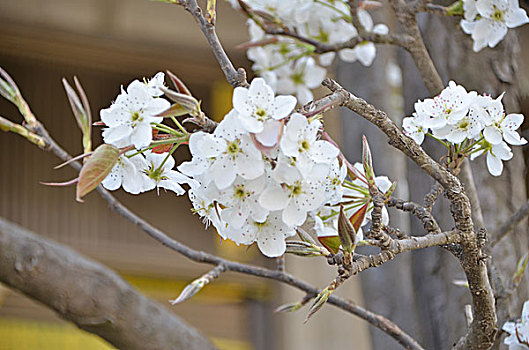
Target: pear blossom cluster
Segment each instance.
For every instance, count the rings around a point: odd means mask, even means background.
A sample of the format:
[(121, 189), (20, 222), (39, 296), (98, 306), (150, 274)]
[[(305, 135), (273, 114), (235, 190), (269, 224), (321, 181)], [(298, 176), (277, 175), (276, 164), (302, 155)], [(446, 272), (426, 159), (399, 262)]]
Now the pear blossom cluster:
[(509, 145), (524, 145), (528, 141), (517, 132), (523, 122), (524, 118), (523, 114), (506, 114), (502, 102), (503, 94), (496, 98), (485, 95), (479, 95), (474, 91), (467, 92), (465, 88), (451, 81), (448, 86), (436, 97), (415, 103), (415, 111), (412, 116), (403, 119), (403, 132), (420, 144), (424, 141), (425, 135), (429, 135), (447, 145), (454, 145), (459, 152), (469, 155), (471, 160), (486, 153), (487, 166), (490, 173), (495, 176), (501, 175), (503, 168), (503, 162), (511, 159), (513, 154)]
[(518, 0), (463, 0), (464, 15), (464, 19), (461, 20), (461, 28), (467, 34), (471, 35), (473, 42), (473, 50), (477, 52), (488, 46), (492, 48), (496, 46), (505, 36), (509, 28), (514, 28), (520, 26), (529, 22), (529, 18), (525, 10), (520, 8)]
[(515, 322), (506, 322), (501, 329), (509, 335), (504, 339), (504, 344), (508, 345), (510, 350), (522, 350), (524, 349), (529, 350), (529, 301), (526, 301), (523, 306), (522, 314), (520, 319)]
[[(282, 36), (267, 35), (257, 23), (259, 19), (253, 18), (248, 20), (248, 26), (251, 39), (248, 45), (247, 57), (254, 62), (252, 69), (258, 74), (279, 94), (295, 94), (302, 105), (314, 99), (311, 90), (319, 86), (326, 74), (325, 67), (333, 63), (336, 52), (329, 52), (318, 56), (314, 54), (314, 47), (300, 41)], [(248, 0), (244, 1), (254, 13), (263, 15), (267, 21), (271, 18), (303, 37), (315, 40), (324, 44), (340, 44), (355, 38), (358, 34), (357, 28), (351, 23), (350, 8), (347, 1), (339, 0), (323, 0), (319, 1), (307, 0)], [(375, 44), (365, 41), (350, 49), (346, 48), (338, 51), (338, 55), (344, 62), (351, 62), (358, 61), (365, 66), (370, 66), (376, 55)], [(373, 21), (369, 13), (364, 9), (358, 9), (358, 15), (361, 23), (366, 31), (379, 34), (388, 34), (388, 28), (383, 24), (374, 25)], [(238, 7), (237, 3), (232, 1), (233, 6)]]
[(127, 88), (123, 89), (111, 106), (100, 111), (101, 120), (106, 127), (103, 131), (103, 139), (105, 143), (113, 145), (119, 148), (133, 147), (122, 154), (106, 178), (102, 181), (102, 185), (109, 190), (116, 190), (121, 187), (127, 192), (134, 194), (161, 188), (172, 191), (178, 195), (186, 193), (181, 184), (188, 184), (194, 180), (173, 169), (176, 162), (170, 153), (158, 153), (149, 147), (153, 140), (153, 124), (162, 122), (163, 118), (158, 115), (170, 107), (170, 102), (161, 97), (164, 92), (159, 88), (163, 87), (164, 73), (159, 73), (146, 83), (136, 80), (129, 84)]
[(271, 87), (261, 78), (254, 78), (249, 88), (237, 87), (233, 95), (233, 108), (219, 124), (213, 133), (197, 132), (191, 135), (188, 145), (193, 159), (178, 166), (178, 170), (195, 181), (190, 183), (189, 197), (197, 214), (214, 226), (221, 237), (239, 244), (249, 245), (255, 242), (264, 255), (274, 257), (282, 255), (286, 248), (285, 238), (295, 234), (295, 228), (305, 223), (308, 217), (319, 210), (326, 204), (341, 200), (341, 182), (345, 176), (344, 168), (338, 165), (339, 150), (330, 142), (320, 139), (321, 120), (293, 112), (297, 102), (296, 97), (285, 95), (275, 96)]

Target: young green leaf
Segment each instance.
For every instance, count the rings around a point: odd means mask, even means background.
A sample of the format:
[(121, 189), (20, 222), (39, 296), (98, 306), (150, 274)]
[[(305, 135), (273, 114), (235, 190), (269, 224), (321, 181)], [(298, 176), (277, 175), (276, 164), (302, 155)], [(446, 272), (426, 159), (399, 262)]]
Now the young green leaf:
[(202, 277), (195, 280), (185, 287), (184, 289), (176, 299), (170, 301), (171, 304), (174, 305), (185, 301), (188, 300), (198, 293), (208, 282), (208, 280)]
[(62, 79), (63, 84), (73, 113), (79, 127), (83, 135), (83, 145), (84, 153), (87, 153), (91, 151), (91, 127), (92, 121), (90, 107), (83, 89), (76, 77), (73, 78), (79, 94), (71, 87), (65, 78)]
[(345, 212), (342, 205), (340, 205), (340, 213), (338, 219), (338, 233), (343, 247), (347, 252), (352, 253), (352, 247), (354, 243), (356, 235), (356, 231), (351, 223), (346, 216)]
[(321, 248), (318, 247), (306, 242), (300, 241), (286, 241), (286, 249), (285, 253), (288, 253), (296, 255), (301, 256), (309, 257), (322, 256)]
[(310, 308), (304, 323), (306, 323), (309, 319), (312, 316), (323, 307), (323, 306), (327, 301), (333, 291), (330, 290), (329, 287), (327, 287), (321, 291), (316, 297), (313, 303)]
[(210, 24), (215, 24), (216, 16), (216, 0), (207, 0), (206, 14), (206, 18)]
[(82, 197), (89, 193), (101, 183), (110, 172), (116, 163), (119, 157), (119, 149), (112, 145), (107, 144), (103, 144), (96, 148), (93, 153), (83, 166), (79, 176), (79, 181), (77, 185), (76, 198), (77, 201), (82, 202)]
[(377, 185), (375, 185), (374, 176), (374, 172), (371, 153), (369, 145), (367, 141), (367, 139), (364, 134), (363, 137), (363, 144), (362, 157), (364, 170), (367, 182), (370, 187), (370, 188)]
[(298, 302), (295, 303), (285, 304), (278, 307), (273, 311), (277, 313), (286, 312), (293, 312), (301, 309), (304, 305), (305, 304)]
[(527, 267), (529, 261), (529, 257), (528, 253), (525, 253), (520, 259), (517, 264), (517, 268), (515, 273), (513, 276), (512, 280), (514, 285), (517, 286), (519, 285), (523, 277), (525, 270)]
[(18, 106), (17, 98), (20, 94), (17, 86), (11, 77), (7, 73), (7, 72), (0, 67), (0, 94), (5, 98), (14, 104)]
[(178, 104), (188, 112), (191, 116), (197, 116), (200, 112), (200, 103), (194, 97), (167, 89), (162, 87), (161, 89), (167, 97)]
[(168, 109), (158, 114), (157, 116), (166, 118), (183, 116), (189, 113), (188, 110), (181, 105), (177, 103), (175, 103)]

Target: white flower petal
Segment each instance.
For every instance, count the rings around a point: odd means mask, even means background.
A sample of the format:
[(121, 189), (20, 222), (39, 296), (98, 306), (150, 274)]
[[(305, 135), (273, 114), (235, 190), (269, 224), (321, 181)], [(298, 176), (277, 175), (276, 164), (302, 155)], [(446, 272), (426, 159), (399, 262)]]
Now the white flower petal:
[(272, 185), (267, 188), (259, 197), (259, 204), (264, 208), (268, 210), (281, 210), (285, 208), (288, 203), (288, 196), (285, 192), (281, 187), (276, 185)]
[(257, 244), (260, 250), (265, 256), (272, 257), (278, 257), (284, 254), (286, 247), (285, 238), (283, 233), (279, 231), (271, 230), (262, 230), (258, 235), (257, 240)]
[(487, 165), (489, 172), (494, 176), (500, 176), (503, 170), (503, 165), (502, 161), (498, 158), (494, 156), (489, 152), (488, 154), (487, 152)]
[(299, 226), (303, 224), (306, 218), (306, 211), (301, 208), (300, 206), (296, 205), (295, 200), (291, 200), (290, 202), (283, 211), (282, 215), (282, 219), (285, 224), (291, 226)]
[(288, 116), (292, 112), (298, 102), (294, 96), (286, 95), (281, 95), (276, 97), (275, 98), (274, 105), (274, 109), (272, 112), (272, 118), (277, 120), (282, 119)]
[(483, 133), (485, 140), (492, 144), (498, 144), (502, 142), (502, 134), (500, 130), (496, 127), (492, 126), (489, 126), (484, 129)]
[(131, 137), (131, 143), (138, 149), (144, 148), (150, 145), (153, 138), (152, 133), (152, 129), (150, 125), (146, 123), (141, 123), (136, 126), (132, 132)]

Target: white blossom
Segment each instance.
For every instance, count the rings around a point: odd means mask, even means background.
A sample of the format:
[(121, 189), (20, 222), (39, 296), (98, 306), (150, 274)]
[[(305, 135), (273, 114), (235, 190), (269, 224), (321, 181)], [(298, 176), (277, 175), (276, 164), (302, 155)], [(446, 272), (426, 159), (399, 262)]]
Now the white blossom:
[(270, 213), (264, 222), (257, 222), (251, 219), (247, 219), (246, 223), (240, 230), (226, 230), (226, 238), (233, 240), (235, 243), (247, 245), (257, 241), (257, 246), (264, 255), (270, 257), (277, 257), (284, 254), (286, 247), (285, 239), (295, 234), (294, 227), (286, 225), (282, 219), (281, 212), (276, 211)]
[(278, 120), (285, 118), (292, 112), (297, 102), (293, 96), (274, 96), (274, 92), (270, 86), (266, 84), (265, 80), (261, 78), (255, 78), (251, 83), (250, 88), (239, 87), (235, 88), (233, 96), (233, 106), (243, 127), (249, 132), (256, 133), (262, 132), (264, 128), (264, 123), (271, 119)]
[(240, 229), (248, 217), (257, 222), (265, 222), (269, 211), (261, 206), (258, 201), (259, 197), (266, 185), (267, 177), (265, 175), (253, 180), (245, 180), (239, 177), (231, 186), (221, 192), (218, 200), (225, 208), (222, 212), (221, 218), (228, 223), (228, 228)]
[(105, 143), (117, 145), (122, 144), (133, 145), (138, 149), (146, 147), (152, 142), (152, 132), (151, 123), (161, 123), (164, 118), (156, 116), (170, 107), (170, 103), (165, 99), (153, 97), (147, 84), (135, 80), (117, 98), (115, 102), (109, 108), (101, 110), (100, 114), (101, 120), (106, 124), (107, 128), (103, 130), (103, 138)]
[(298, 226), (303, 224), (306, 218), (308, 212), (316, 209), (323, 204), (326, 199), (325, 190), (318, 181), (319, 179), (313, 179), (308, 176), (304, 178), (299, 171), (284, 158), (283, 158), (273, 171), (272, 177), (276, 182), (270, 182), (265, 190), (259, 198), (259, 202), (261, 206), (271, 211), (278, 210), (282, 210), (282, 218), (285, 223), (290, 226)]
[[(374, 60), (376, 55), (376, 50), (375, 46), (372, 42), (364, 41), (355, 46), (353, 49), (343, 49), (339, 51), (339, 57), (346, 62), (352, 62), (358, 60), (363, 66), (370, 66)], [(367, 11), (361, 9), (357, 11), (361, 23), (367, 32), (370, 32), (383, 35), (388, 34), (389, 30), (387, 26), (383, 24), (378, 24), (374, 26), (373, 20)]]
[(520, 136), (516, 130), (520, 127), (524, 120), (524, 116), (520, 114), (512, 114), (506, 115), (504, 114), (503, 105), (501, 101), (503, 94), (496, 99), (492, 101), (487, 108), (487, 116), (490, 117), (485, 120), (486, 126), (483, 132), (485, 140), (492, 144), (497, 144), (502, 142), (502, 138), (511, 145), (522, 145), (528, 143), (524, 138)]
[(318, 66), (312, 57), (303, 57), (292, 63), (284, 65), (277, 69), (278, 80), (276, 89), (278, 93), (291, 94), (296, 94), (298, 101), (302, 104), (306, 104), (314, 98), (311, 89), (318, 88), (326, 75), (326, 70), (323, 68)]
[(444, 127), (448, 124), (453, 125), (462, 119), (467, 115), (473, 96), (467, 93), (464, 87), (458, 85), (454, 82), (450, 81), (449, 86), (443, 90), (440, 94), (432, 99), (427, 99), (416, 103), (415, 108), (417, 116), (423, 118), (427, 116), (430, 118), (424, 120), (423, 125), (428, 128), (437, 129)]
[(404, 118), (402, 122), (402, 126), (404, 134), (413, 139), (416, 143), (420, 145), (424, 140), (425, 136), (428, 132), (428, 128), (423, 125), (425, 120), (429, 118), (423, 115), (419, 116), (413, 115), (415, 116)]
[(470, 155), (472, 160), (481, 154), (486, 153), (486, 159), (487, 167), (492, 176), (500, 176), (503, 170), (503, 161), (509, 160), (513, 157), (513, 153), (504, 141), (497, 144), (491, 144), (487, 142), (481, 147), (484, 148)]
[(529, 349), (529, 301), (526, 301), (523, 306), (522, 314), (520, 320), (513, 322), (506, 322), (501, 329), (509, 334), (505, 339), (503, 343), (509, 346), (509, 350), (518, 350)]
[(529, 19), (524, 9), (520, 9), (518, 0), (464, 0), (465, 19), (461, 20), (461, 27), (466, 34), (470, 34), (473, 40), (473, 49), (476, 53), (487, 46), (494, 48), (505, 36), (509, 28), (514, 28), (529, 22)]
[[(138, 194), (146, 190), (147, 179), (146, 175), (142, 172), (140, 167), (143, 165), (143, 156), (140, 154), (136, 155), (129, 159), (126, 154), (122, 154), (118, 159), (111, 171), (101, 183), (106, 189), (111, 191), (116, 190), (121, 187), (127, 192), (133, 194)], [(130, 154), (133, 152), (127, 152)]]
[(151, 96), (156, 97), (162, 96), (165, 93), (160, 89), (165, 86), (164, 85), (165, 74), (163, 72), (159, 72), (152, 78), (147, 82), (147, 86)]
[(188, 184), (195, 181), (173, 169), (175, 165), (175, 161), (171, 154), (165, 153), (160, 154), (147, 151), (145, 154), (144, 164), (141, 170), (147, 175), (146, 187), (143, 189), (146, 190), (163, 188), (174, 192), (178, 195), (182, 195), (186, 192), (181, 186), (181, 184)]
[(315, 164), (321, 163), (330, 165), (333, 160), (338, 156), (339, 150), (329, 142), (324, 140), (317, 140), (317, 134), (322, 125), (319, 120), (314, 120), (309, 123), (308, 118), (298, 113), (296, 113), (291, 116), (289, 121), (286, 125), (286, 129), (280, 143), (280, 148), (284, 155), (295, 158), (295, 164), (303, 176), (309, 174), (312, 170)]

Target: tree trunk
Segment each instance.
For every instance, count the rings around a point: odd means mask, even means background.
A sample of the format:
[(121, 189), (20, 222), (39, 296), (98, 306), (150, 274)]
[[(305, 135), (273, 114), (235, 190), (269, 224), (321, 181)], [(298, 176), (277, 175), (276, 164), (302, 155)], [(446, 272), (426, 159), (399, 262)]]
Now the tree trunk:
[(0, 281), (10, 287), (18, 290), (54, 310), (63, 318), (74, 323), (83, 330), (96, 334), (120, 349), (175, 349), (198, 350), (216, 348), (206, 337), (161, 306), (140, 294), (113, 271), (98, 263), (89, 259), (66, 247), (38, 236), (0, 217)]

